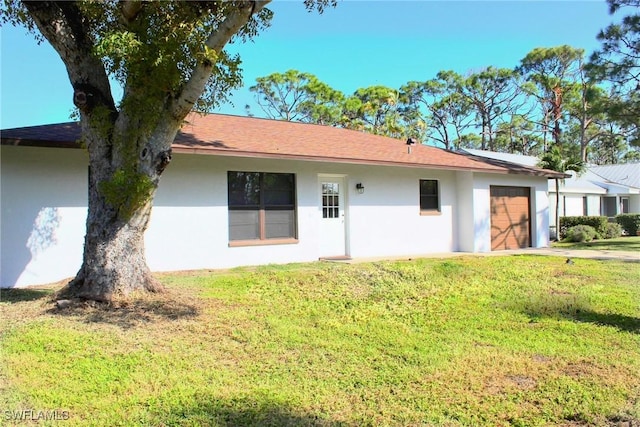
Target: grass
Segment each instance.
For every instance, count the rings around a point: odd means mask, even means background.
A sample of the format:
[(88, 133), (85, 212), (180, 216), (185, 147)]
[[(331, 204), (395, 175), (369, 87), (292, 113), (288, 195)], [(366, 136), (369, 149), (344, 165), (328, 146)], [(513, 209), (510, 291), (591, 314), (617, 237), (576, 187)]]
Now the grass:
[(602, 240), (596, 240), (589, 242), (576, 243), (566, 242), (556, 242), (551, 245), (555, 248), (572, 249), (587, 249), (596, 250), (619, 251), (634, 251), (638, 252), (640, 257), (640, 236), (624, 236), (624, 237)]
[[(349, 265), (322, 263), (237, 269), (226, 272), (193, 272), (158, 276), (169, 288), (168, 294), (141, 296), (113, 307), (79, 303), (58, 311), (46, 291), (3, 291), (0, 306), (0, 407), (5, 424), (20, 424), (12, 414), (24, 410), (58, 412), (69, 417), (58, 425), (245, 426), (512, 425), (611, 425), (640, 422), (640, 263), (576, 259), (572, 266), (559, 257), (515, 256), (507, 257), (467, 257)], [(41, 425), (57, 425), (45, 420)]]

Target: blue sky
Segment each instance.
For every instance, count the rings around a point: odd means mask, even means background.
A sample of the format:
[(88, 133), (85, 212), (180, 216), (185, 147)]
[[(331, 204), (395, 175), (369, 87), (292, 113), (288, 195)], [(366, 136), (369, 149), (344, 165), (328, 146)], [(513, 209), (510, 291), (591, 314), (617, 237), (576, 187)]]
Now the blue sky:
[[(609, 15), (605, 0), (571, 1), (361, 1), (349, 0), (340, 2), (335, 9), (327, 9), (323, 15), (307, 12), (300, 2), (279, 0), (270, 5), (275, 14), (272, 26), (252, 42), (230, 46), (231, 51), (240, 53), (243, 63), (245, 87), (234, 92), (232, 105), (223, 105), (218, 112), (245, 115), (245, 104), (251, 104), (253, 113), (260, 116), (261, 112), (248, 88), (259, 77), (292, 69), (313, 73), (322, 81), (348, 94), (359, 88), (378, 84), (397, 88), (411, 80), (429, 80), (439, 71), (450, 69), (463, 74), (489, 66), (514, 68), (529, 51), (536, 47), (550, 47), (565, 44), (585, 49), (588, 54), (599, 47), (596, 33), (616, 19)], [(72, 110), (71, 89), (63, 64), (51, 47), (46, 44), (39, 45), (21, 28), (3, 27), (1, 31), (0, 71), (0, 128), (8, 128), (68, 121)]]

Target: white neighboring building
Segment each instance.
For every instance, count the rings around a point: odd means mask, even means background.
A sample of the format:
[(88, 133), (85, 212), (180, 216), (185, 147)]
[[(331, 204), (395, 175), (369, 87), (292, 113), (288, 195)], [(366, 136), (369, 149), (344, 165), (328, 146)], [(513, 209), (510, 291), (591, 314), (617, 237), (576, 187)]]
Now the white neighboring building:
[[(559, 212), (560, 216), (602, 216), (602, 200), (607, 194), (607, 190), (590, 179), (589, 178), (590, 174), (588, 170), (580, 175), (573, 171), (567, 171), (571, 178), (562, 179), (559, 183), (560, 193), (559, 203), (560, 207)], [(552, 230), (552, 237), (555, 237), (556, 219), (555, 220), (556, 196), (556, 189), (555, 180), (549, 180), (549, 187), (550, 219), (550, 226)]]
[(640, 163), (630, 163), (628, 164), (593, 166), (588, 167), (589, 177), (593, 182), (607, 190), (607, 194), (601, 198), (601, 214), (610, 217), (623, 213), (640, 213)]
[[(414, 256), (448, 252), (480, 252), (521, 247), (546, 247), (549, 243), (547, 180), (564, 174), (510, 163), (501, 164), (422, 145), (407, 146), (404, 141), (331, 127), (224, 115), (191, 116), (173, 144), (173, 159), (162, 178), (145, 238), (148, 264), (153, 271), (226, 268), (245, 265), (315, 261), (322, 258)], [(76, 144), (81, 132), (76, 122), (5, 130), (1, 133), (1, 231), (0, 286), (11, 287), (48, 283), (74, 276), (81, 265), (87, 208), (87, 153)]]

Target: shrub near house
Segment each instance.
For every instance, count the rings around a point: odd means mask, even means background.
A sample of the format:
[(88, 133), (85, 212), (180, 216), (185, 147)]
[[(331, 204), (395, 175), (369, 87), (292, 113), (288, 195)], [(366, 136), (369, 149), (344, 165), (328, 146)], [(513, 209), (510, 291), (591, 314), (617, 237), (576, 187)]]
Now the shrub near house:
[(617, 223), (608, 223), (607, 226), (605, 234), (601, 237), (604, 239), (612, 239), (617, 238), (622, 236), (622, 227)]
[(598, 237), (598, 234), (594, 228), (588, 225), (579, 224), (570, 228), (566, 232), (566, 236), (562, 241), (571, 242), (589, 242), (593, 240)]
[(637, 235), (640, 228), (640, 214), (621, 214), (616, 216), (616, 221), (622, 228), (627, 235)]
[(578, 225), (587, 225), (594, 228), (597, 234), (597, 239), (608, 234), (607, 231), (608, 218), (604, 216), (566, 216), (564, 217), (560, 217), (560, 239), (563, 239), (567, 237), (567, 233), (569, 229)]
[[(618, 223), (609, 223), (607, 217), (599, 216), (577, 216), (573, 217), (561, 217), (561, 234), (562, 240), (573, 242), (587, 242), (596, 239), (610, 239), (620, 237), (624, 228), (628, 234), (636, 234), (628, 232), (628, 228), (633, 229), (634, 224), (633, 219), (625, 218), (622, 220), (627, 226), (622, 226)], [(626, 217), (636, 217), (640, 218), (640, 215), (626, 215)]]

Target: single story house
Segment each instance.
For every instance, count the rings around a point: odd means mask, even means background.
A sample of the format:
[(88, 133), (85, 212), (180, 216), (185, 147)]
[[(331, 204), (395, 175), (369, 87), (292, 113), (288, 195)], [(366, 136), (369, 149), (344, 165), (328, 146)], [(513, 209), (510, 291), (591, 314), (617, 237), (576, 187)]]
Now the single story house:
[[(548, 179), (565, 176), (552, 171), (456, 153), (423, 145), (410, 145), (400, 140), (332, 127), (217, 114), (203, 115), (191, 114), (173, 144), (173, 160), (161, 179), (145, 240), (148, 264), (153, 271), (229, 268), (234, 266), (313, 261), (324, 258), (405, 256), (451, 252), (479, 252), (522, 247), (546, 247), (549, 243)], [(78, 145), (81, 130), (76, 122), (4, 130), (1, 134), (1, 287), (15, 287), (46, 283), (74, 276), (81, 264), (87, 209), (87, 152)]]
[[(572, 171), (566, 172), (569, 176), (559, 182), (560, 197), (559, 201), (560, 209), (560, 216), (606, 216), (613, 219), (617, 214), (628, 213), (640, 213), (640, 163), (610, 165), (587, 165), (584, 172), (578, 174)], [(539, 161), (538, 157), (471, 149), (465, 149), (463, 152), (477, 156), (493, 159), (499, 159), (527, 166), (536, 166)], [(550, 227), (555, 230), (555, 220), (556, 188), (554, 180), (549, 180)]]

